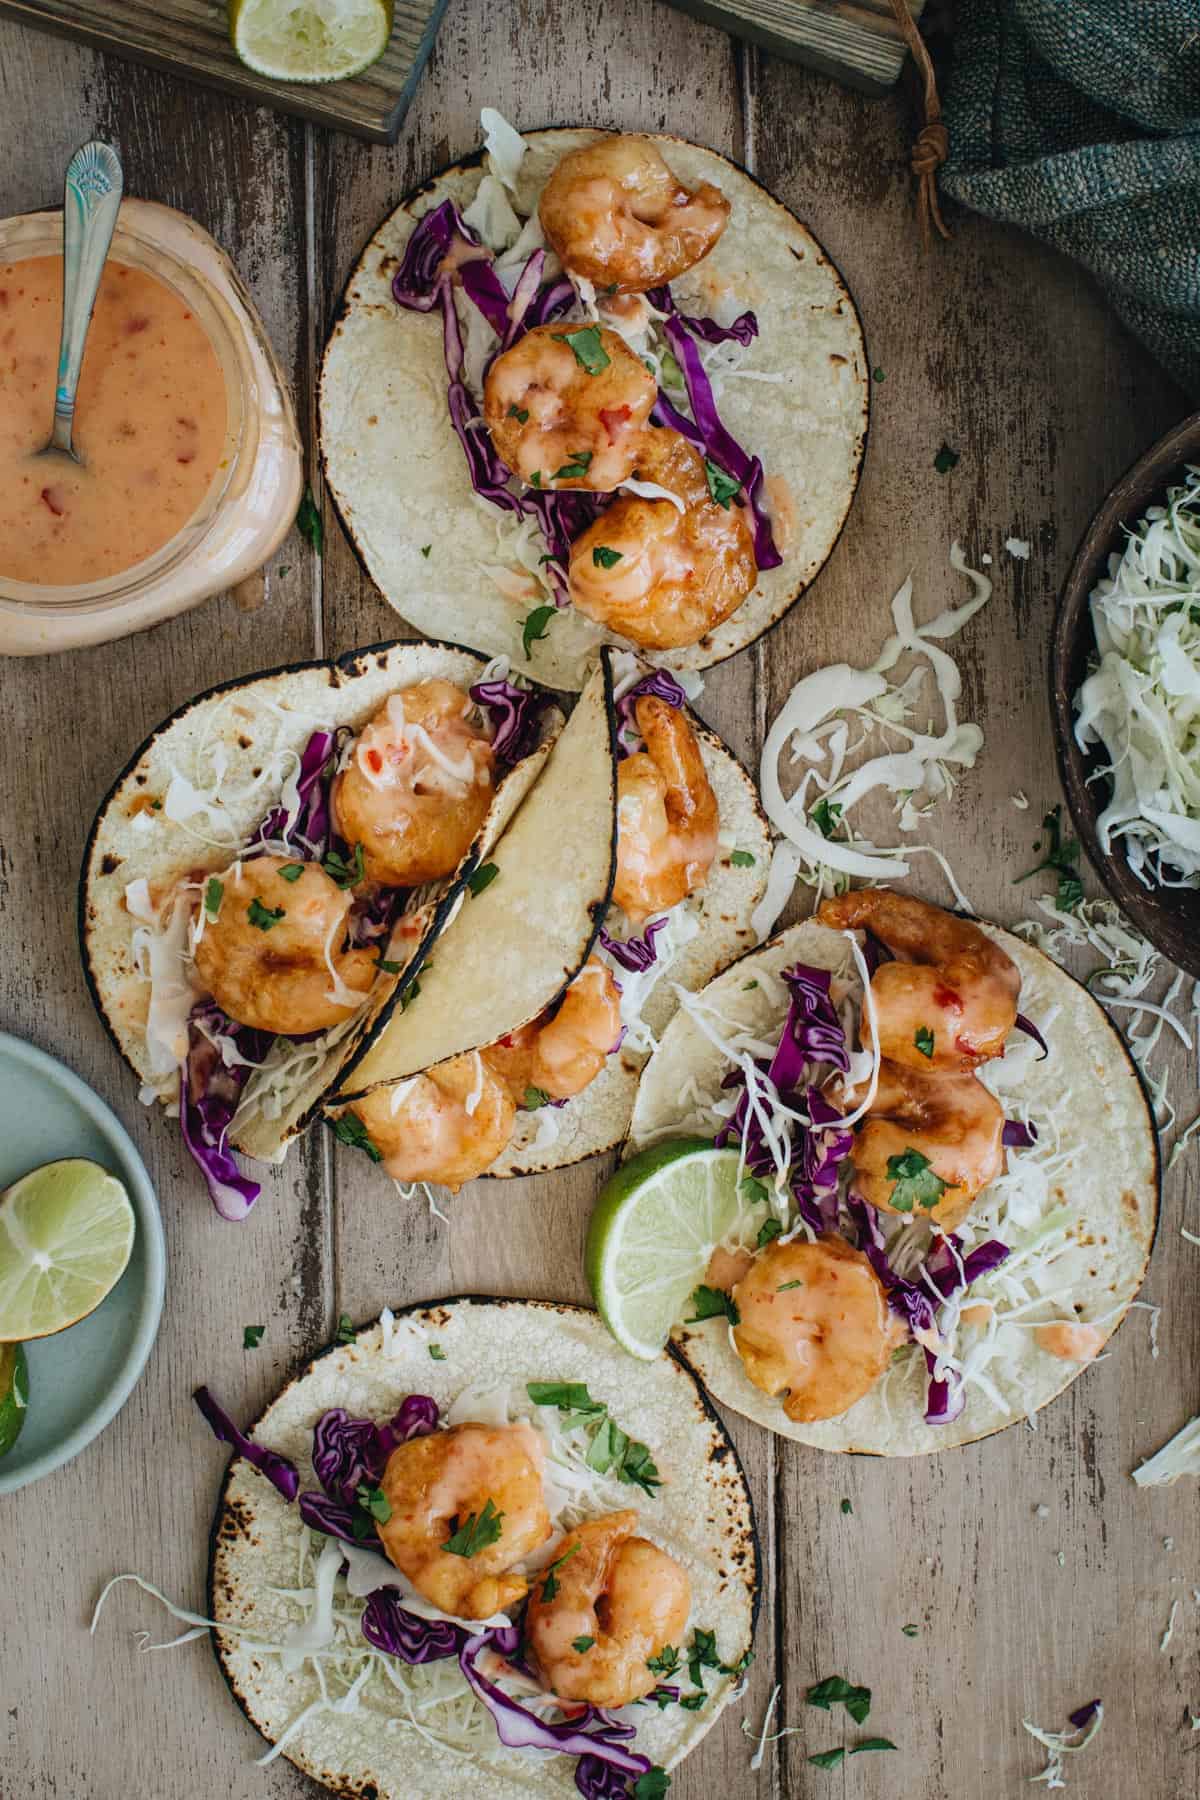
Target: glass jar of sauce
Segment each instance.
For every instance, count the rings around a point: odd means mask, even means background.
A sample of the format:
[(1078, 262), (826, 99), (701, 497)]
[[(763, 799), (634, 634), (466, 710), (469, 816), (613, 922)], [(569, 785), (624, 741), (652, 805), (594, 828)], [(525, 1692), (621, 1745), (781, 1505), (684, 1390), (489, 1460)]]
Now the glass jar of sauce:
[(0, 224), (0, 654), (35, 654), (103, 642), (140, 630), (246, 578), (273, 554), (295, 518), (302, 486), (302, 448), (281, 370), (261, 322), (231, 263), (210, 236), (184, 214), (154, 203), (130, 199), (122, 206), (89, 335), (78, 398), (75, 439), (86, 466), (78, 472), (29, 455), (50, 433), (61, 309), (62, 220), (59, 213), (28, 214)]

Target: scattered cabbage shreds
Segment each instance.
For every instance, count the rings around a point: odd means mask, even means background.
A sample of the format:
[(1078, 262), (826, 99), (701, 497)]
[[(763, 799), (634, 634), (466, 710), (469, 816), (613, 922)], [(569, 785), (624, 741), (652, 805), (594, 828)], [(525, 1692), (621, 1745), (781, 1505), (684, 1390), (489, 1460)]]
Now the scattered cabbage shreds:
[(1049, 1752), (1046, 1767), (1038, 1774), (1030, 1778), (1032, 1784), (1043, 1783), (1050, 1789), (1062, 1789), (1066, 1787), (1063, 1757), (1084, 1750), (1096, 1736), (1103, 1722), (1104, 1710), (1101, 1701), (1095, 1700), (1071, 1715), (1069, 1721), (1070, 1729), (1062, 1732), (1045, 1731), (1027, 1720), (1022, 1720), (1023, 1729)]
[(1147, 886), (1200, 886), (1200, 467), (1189, 466), (1182, 484), (1168, 491), (1166, 505), (1153, 507), (1130, 533), (1123, 553), (1110, 556), (1108, 575), (1097, 584), (1089, 602), (1100, 662), (1075, 695), (1077, 743), (1085, 750), (1099, 745), (1108, 759), (1103, 771), (1112, 791), (1096, 825), (1101, 845), (1110, 854), (1119, 840), (1133, 874)]
[[(916, 832), (923, 814), (954, 786), (954, 771), (973, 767), (984, 742), (978, 725), (958, 720), (961, 678), (957, 665), (939, 641), (955, 636), (991, 596), (991, 581), (968, 566), (957, 542), (950, 550), (950, 566), (973, 582), (973, 598), (919, 626), (913, 618), (911, 577), (891, 601), (895, 630), (873, 665), (861, 670), (842, 664), (815, 671), (796, 685), (770, 728), (762, 754), (761, 785), (764, 807), (782, 839), (777, 853), (791, 876), (772, 885), (777, 908), (762, 907), (755, 926), (764, 939), (773, 927), (795, 877), (822, 893), (845, 885), (849, 878), (881, 882), (906, 877), (912, 849), (938, 856), (958, 903), (970, 909), (941, 853), (926, 845), (882, 847), (855, 835), (850, 814), (860, 801), (880, 788), (893, 794), (901, 832)], [(909, 724), (930, 671), (946, 718), (943, 729), (920, 731)], [(785, 797), (779, 775), (784, 752), (805, 766), (797, 787)], [(898, 686), (886, 678), (905, 655), (924, 658)], [(881, 749), (847, 766), (870, 739)]]
[(1171, 1485), (1183, 1475), (1200, 1475), (1200, 1415), (1193, 1418), (1153, 1456), (1132, 1471), (1132, 1478), (1138, 1486)]

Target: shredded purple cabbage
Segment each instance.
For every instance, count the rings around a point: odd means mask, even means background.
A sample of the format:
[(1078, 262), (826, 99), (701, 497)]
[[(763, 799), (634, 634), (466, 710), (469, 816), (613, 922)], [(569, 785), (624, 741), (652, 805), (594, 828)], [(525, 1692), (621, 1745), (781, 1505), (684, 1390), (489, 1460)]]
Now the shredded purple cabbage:
[[(778, 1045), (768, 1066), (759, 1065), (783, 1102), (796, 1110), (812, 1106), (816, 1088), (805, 1080), (805, 1072), (814, 1062), (847, 1071), (849, 1065), (845, 1035), (830, 998), (830, 975), (827, 971), (799, 963), (781, 974), (791, 997)], [(818, 1110), (825, 1111), (819, 1143), (807, 1149), (804, 1128), (797, 1126), (793, 1160), (800, 1162), (800, 1190), (797, 1200), (804, 1218), (817, 1230), (829, 1229), (815, 1182), (806, 1176), (806, 1170), (822, 1171), (821, 1189), (826, 1186), (826, 1164), (840, 1162), (851, 1148), (851, 1134), (830, 1129), (840, 1116), (818, 1095)], [(751, 1108), (741, 1068), (727, 1076), (723, 1086), (744, 1088), (736, 1108), (713, 1140), (718, 1149), (734, 1142), (743, 1142), (746, 1165), (755, 1176), (770, 1172), (775, 1167), (758, 1119)]]
[(650, 1770), (649, 1758), (621, 1746), (635, 1735), (635, 1727), (618, 1721), (601, 1708), (586, 1705), (577, 1717), (555, 1725), (547, 1722), (507, 1694), (480, 1672), (477, 1664), (488, 1649), (507, 1659), (518, 1655), (521, 1634), (517, 1627), (494, 1628), (469, 1639), (459, 1651), (459, 1665), (472, 1691), (493, 1715), (500, 1740), (508, 1748), (550, 1750), (580, 1757), (589, 1756), (626, 1775), (636, 1777)]
[(343, 1407), (326, 1410), (313, 1428), (313, 1469), (330, 1499), (352, 1506), (357, 1489), (363, 1481), (378, 1482), (397, 1444), (434, 1432), (439, 1424), (438, 1404), (428, 1395), (408, 1394), (394, 1418), (382, 1427), (370, 1419), (350, 1416)]
[(319, 860), (328, 850), (331, 826), (330, 789), (339, 743), (349, 732), (320, 729), (311, 734), (301, 757), (297, 781), (299, 807), (296, 817), (289, 822), (288, 810), (281, 805), (274, 807), (266, 816), (246, 845), (248, 850), (273, 842), (298, 840), (306, 847), (311, 858)]
[(614, 938), (603, 928), (599, 933), (599, 942), (606, 951), (621, 967), (631, 972), (641, 972), (651, 967), (658, 959), (654, 940), (660, 932), (666, 928), (668, 921), (666, 915), (649, 923), (643, 936), (634, 936), (622, 941)]
[(508, 680), (497, 679), (474, 684), (469, 690), (470, 696), (488, 715), (493, 731), (492, 749), (498, 761), (512, 767), (535, 749), (543, 706), (540, 697)]
[(373, 1527), (367, 1528), (367, 1516), (354, 1508), (314, 1491), (305, 1491), (298, 1496), (299, 1511), (305, 1523), (318, 1532), (365, 1549), (382, 1553), (383, 1547)]
[(1028, 1148), (1037, 1142), (1038, 1132), (1035, 1123), (1009, 1120), (1004, 1123), (1001, 1140), (1006, 1148)]
[(361, 1620), (362, 1633), (371, 1645), (412, 1665), (458, 1656), (470, 1633), (446, 1620), (427, 1620), (405, 1609), (395, 1588), (385, 1586), (374, 1591), (369, 1598)]
[(455, 242), (479, 249), (483, 258), (489, 255), (476, 236), (465, 223), (453, 201), (447, 200), (423, 216), (411, 235), (399, 268), (393, 278), (392, 291), (397, 303), (406, 309), (422, 312), (432, 311), (438, 302), (440, 285), (445, 278), (441, 267)]
[(267, 1478), (287, 1502), (296, 1500), (300, 1477), (295, 1467), (286, 1457), (256, 1444), (242, 1432), (215, 1400), (205, 1385), (194, 1390), (193, 1399), (218, 1440), (228, 1444)]
[(623, 757), (638, 748), (642, 741), (636, 725), (636, 702), (640, 698), (651, 694), (678, 709), (686, 708), (686, 693), (676, 678), (667, 670), (659, 669), (635, 682), (616, 702), (618, 754)]
[(1048, 1046), (1038, 1027), (1025, 1015), (1018, 1012), (1015, 1019), (1015, 1027), (1033, 1039), (1041, 1049), (1042, 1053), (1038, 1060), (1045, 1060), (1049, 1054)]
[(1101, 1701), (1097, 1698), (1068, 1715), (1070, 1724), (1077, 1730), (1082, 1731), (1092, 1720), (1101, 1707)]
[(677, 317), (692, 335), (711, 345), (734, 340), (746, 347), (757, 337), (759, 328), (756, 316), (752, 310), (745, 311), (728, 327), (722, 327), (710, 318), (685, 314), (677, 308), (669, 287), (664, 286), (646, 291), (645, 298), (658, 312)]
[(839, 1212), (838, 1186), (840, 1165), (851, 1152), (853, 1145), (853, 1130), (841, 1129), (842, 1117), (817, 1087), (809, 1087), (805, 1103), (814, 1129), (800, 1133), (797, 1154), (793, 1162), (792, 1191), (798, 1210), (810, 1227), (820, 1233), (837, 1230)]
[(218, 1048), (200, 1028), (202, 1023), (213, 1036), (229, 1037), (247, 1063), (258, 1064), (264, 1060), (274, 1039), (268, 1034), (235, 1024), (211, 999), (196, 1003), (188, 1022), (188, 1053), (181, 1071), (179, 1099), (180, 1128), (186, 1148), (203, 1175), (215, 1209), (227, 1221), (238, 1222), (245, 1218), (261, 1192), (261, 1185), (242, 1174), (228, 1145), (228, 1132), (251, 1068), (238, 1063), (226, 1068)]
[(966, 1402), (964, 1384), (956, 1372), (946, 1370), (941, 1378), (936, 1373), (937, 1355), (926, 1347), (924, 1353), (929, 1377), (926, 1394), (925, 1422), (931, 1425), (948, 1424), (958, 1419), (964, 1410)]

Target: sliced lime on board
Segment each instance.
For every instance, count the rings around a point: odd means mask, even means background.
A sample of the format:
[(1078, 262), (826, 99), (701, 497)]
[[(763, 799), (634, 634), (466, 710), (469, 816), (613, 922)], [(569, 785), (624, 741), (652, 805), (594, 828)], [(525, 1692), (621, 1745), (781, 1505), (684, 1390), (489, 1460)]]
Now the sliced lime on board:
[(25, 1421), (29, 1393), (28, 1370), (24, 1348), (20, 1343), (0, 1345), (0, 1458), (13, 1447)]
[(240, 61), (256, 73), (278, 80), (303, 83), (331, 82), (359, 75), (383, 55), (392, 33), (393, 0), (230, 0), (228, 11), (231, 43)]
[(683, 1319), (691, 1293), (703, 1280), (713, 1249), (738, 1235), (749, 1205), (739, 1190), (737, 1148), (715, 1149), (708, 1139), (690, 1138), (661, 1143), (636, 1154), (612, 1176), (600, 1193), (588, 1230), (585, 1271), (600, 1313), (616, 1340), (632, 1355), (650, 1360), (662, 1351), (673, 1325)]
[(129, 1261), (135, 1233), (135, 1216), (125, 1186), (94, 1161), (69, 1159), (46, 1164), (26, 1175), (0, 1194), (0, 1342), (26, 1340), (56, 1334), (94, 1311), (115, 1285)]

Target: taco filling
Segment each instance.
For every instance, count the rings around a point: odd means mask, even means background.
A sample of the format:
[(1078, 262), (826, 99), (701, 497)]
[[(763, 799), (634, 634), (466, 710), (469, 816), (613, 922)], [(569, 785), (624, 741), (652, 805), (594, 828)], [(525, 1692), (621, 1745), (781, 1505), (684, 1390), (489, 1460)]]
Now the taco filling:
[[(643, 1147), (691, 1131), (737, 1151), (744, 1215), (728, 1242), (716, 1246), (679, 1327), (680, 1342), (716, 1393), (778, 1430), (830, 1448), (925, 1450), (973, 1436), (1036, 1410), (1101, 1350), (1140, 1282), (1156, 1209), (1153, 1144), (1139, 1087), (1089, 998), (1015, 940), (923, 902), (877, 888), (825, 900), (811, 923), (786, 933), (684, 1005), (643, 1077), (631, 1137)], [(1093, 1133), (1071, 1096), (1069, 1065), (1082, 1054), (1108, 1091), (1108, 1160), (1093, 1180), (1081, 1172)]]

